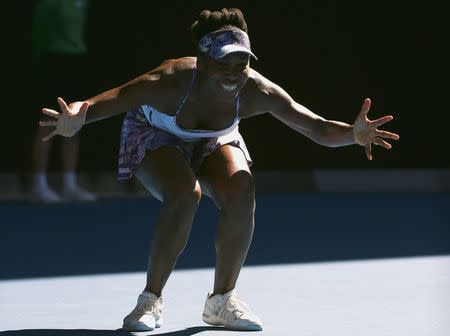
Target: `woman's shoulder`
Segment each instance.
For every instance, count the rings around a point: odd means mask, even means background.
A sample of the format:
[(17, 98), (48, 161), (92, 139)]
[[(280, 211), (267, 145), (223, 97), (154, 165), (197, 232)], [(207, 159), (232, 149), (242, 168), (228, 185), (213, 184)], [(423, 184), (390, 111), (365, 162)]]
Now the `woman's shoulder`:
[(184, 57), (182, 58), (166, 60), (156, 67), (148, 72), (144, 75), (149, 81), (153, 81), (154, 85), (152, 91), (157, 94), (152, 96), (151, 103), (156, 107), (170, 115), (184, 95), (187, 89), (189, 88), (196, 64), (196, 57)]
[(250, 68), (249, 70), (248, 79), (241, 93), (241, 97), (247, 100), (259, 99), (264, 96), (270, 93), (273, 83), (260, 73), (254, 69)]
[(187, 81), (189, 81), (192, 76), (192, 73), (196, 66), (196, 57), (181, 57), (183, 58), (172, 59), (168, 59), (163, 62), (151, 72), (158, 72), (161, 76), (163, 78), (168, 81), (173, 81), (174, 84), (178, 83), (182, 84)]
[(256, 70), (252, 68), (250, 68), (248, 82), (247, 80), (247, 85), (251, 92), (254, 93), (267, 93), (271, 91), (276, 86), (273, 82)]
[(249, 77), (241, 93), (241, 98), (242, 114), (243, 118), (261, 114), (269, 111), (273, 104), (278, 102), (282, 89), (276, 84), (256, 70), (251, 68), (249, 72)]

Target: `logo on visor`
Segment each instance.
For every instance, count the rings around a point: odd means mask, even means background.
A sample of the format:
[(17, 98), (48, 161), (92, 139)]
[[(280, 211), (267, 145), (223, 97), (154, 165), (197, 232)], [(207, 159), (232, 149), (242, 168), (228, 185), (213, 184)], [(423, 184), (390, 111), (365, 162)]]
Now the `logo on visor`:
[(202, 52), (207, 53), (210, 57), (215, 58), (219, 58), (224, 57), (226, 53), (223, 49), (224, 46), (235, 45), (244, 49), (240, 51), (245, 51), (252, 55), (250, 47), (250, 42), (247, 34), (240, 30), (224, 30), (222, 31), (217, 31), (209, 33), (205, 35), (200, 39), (199, 44), (199, 50)]

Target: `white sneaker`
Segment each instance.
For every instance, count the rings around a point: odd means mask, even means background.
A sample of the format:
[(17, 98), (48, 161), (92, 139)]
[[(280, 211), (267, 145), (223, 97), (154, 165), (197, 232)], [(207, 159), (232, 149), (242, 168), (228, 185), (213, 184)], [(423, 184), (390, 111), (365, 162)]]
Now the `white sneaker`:
[(232, 330), (257, 331), (262, 330), (262, 322), (250, 309), (250, 307), (237, 296), (235, 290), (233, 290), (223, 294), (218, 294), (211, 297), (212, 292), (209, 292), (205, 303), (204, 311), (202, 318), (205, 323), (212, 325), (220, 325)]
[(63, 200), (67, 201), (84, 202), (92, 202), (96, 201), (96, 196), (93, 194), (85, 190), (80, 187), (76, 186), (77, 187), (63, 188), (63, 189), (61, 194), (63, 199)]
[(129, 331), (150, 331), (161, 326), (163, 322), (163, 302), (162, 297), (158, 298), (155, 294), (148, 292), (143, 291), (139, 296), (136, 306), (130, 314), (125, 317), (123, 321), (123, 325), (122, 329)]
[(48, 188), (38, 188), (36, 187), (32, 189), (31, 194), (31, 199), (33, 202), (42, 203), (58, 203), (63, 201), (61, 197), (54, 191), (47, 187)]

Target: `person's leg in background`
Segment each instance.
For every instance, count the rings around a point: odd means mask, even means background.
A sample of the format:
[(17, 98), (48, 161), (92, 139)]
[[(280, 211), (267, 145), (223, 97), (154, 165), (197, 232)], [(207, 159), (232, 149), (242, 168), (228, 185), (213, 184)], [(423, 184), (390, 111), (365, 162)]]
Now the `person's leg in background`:
[[(94, 201), (96, 197), (78, 185), (77, 176), (77, 168), (79, 151), (80, 135), (78, 134), (71, 138), (56, 137), (44, 142), (42, 138), (51, 131), (53, 127), (40, 127), (34, 117), (37, 129), (32, 142), (32, 179), (31, 196), (34, 201), (49, 203), (64, 201)], [(55, 101), (59, 95), (69, 100), (84, 98), (79, 89), (83, 84), (80, 78), (85, 71), (86, 60), (83, 56), (52, 54), (48, 54), (42, 64), (42, 71), (39, 83), (41, 96), (36, 100), (42, 105), (34, 112), (40, 115), (40, 108), (48, 107), (60, 110)], [(60, 148), (56, 171), (61, 183), (55, 190), (49, 186), (48, 175), (53, 145), (56, 141)], [(45, 120), (47, 116), (40, 116), (40, 120)], [(69, 80), (61, 80), (65, 78)]]
[(50, 131), (50, 127), (38, 127), (32, 142), (32, 188), (31, 186), (32, 199), (39, 202), (50, 203), (65, 201), (95, 201), (96, 196), (80, 187), (78, 183), (76, 170), (77, 168), (80, 138), (79, 134), (69, 138), (65, 138), (61, 137), (56, 139), (60, 148), (60, 157), (61, 173), (59, 178), (61, 179), (61, 187), (56, 191), (50, 187), (48, 180), (48, 174), (52, 148), (55, 139), (51, 139), (47, 141), (42, 141), (42, 138), (46, 136)]
[(80, 187), (78, 184), (76, 171), (78, 160), (80, 137), (79, 134), (68, 138), (61, 137), (61, 151), (60, 153), (62, 169), (62, 191), (61, 193), (64, 200), (87, 201), (93, 201), (97, 198), (92, 194)]
[(31, 190), (31, 196), (34, 201), (38, 201), (46, 203), (59, 202), (63, 199), (52, 189), (49, 186), (47, 173), (49, 164), (50, 154), (53, 143), (53, 138), (45, 142), (41, 140), (48, 132), (49, 128), (37, 126), (37, 129), (34, 137), (32, 141), (32, 158), (31, 167), (32, 171)]

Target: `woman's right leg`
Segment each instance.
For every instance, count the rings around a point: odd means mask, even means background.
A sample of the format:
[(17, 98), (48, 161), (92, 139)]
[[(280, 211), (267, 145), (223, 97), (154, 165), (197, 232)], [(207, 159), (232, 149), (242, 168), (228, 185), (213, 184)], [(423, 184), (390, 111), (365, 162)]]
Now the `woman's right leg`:
[(201, 198), (201, 191), (199, 183), (182, 151), (173, 147), (161, 147), (161, 148), (147, 152), (145, 158), (140, 166), (136, 171), (135, 175), (148, 191), (163, 203), (161, 210), (155, 224), (155, 228), (152, 240), (147, 277), (147, 282), (145, 290), (154, 294), (159, 297), (175, 265), (177, 260), (187, 243), (194, 216)]

